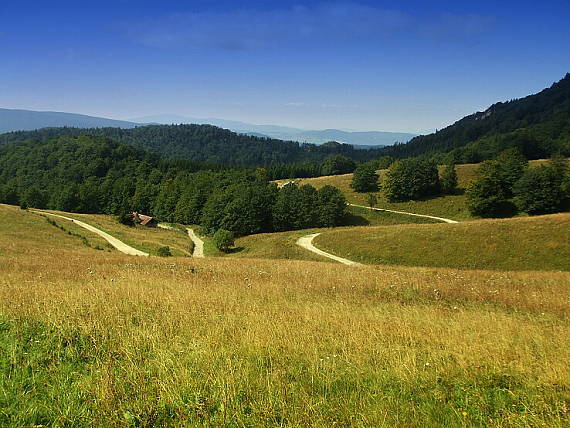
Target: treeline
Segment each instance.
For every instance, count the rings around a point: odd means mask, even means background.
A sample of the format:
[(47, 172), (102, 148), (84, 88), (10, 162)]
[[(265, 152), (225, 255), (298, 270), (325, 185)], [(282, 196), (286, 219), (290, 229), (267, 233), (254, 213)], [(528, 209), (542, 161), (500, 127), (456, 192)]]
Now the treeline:
[(346, 174), (354, 172), (360, 164), (371, 165), (375, 170), (387, 168), (396, 160), (389, 156), (384, 156), (360, 163), (341, 155), (333, 155), (321, 162), (313, 162), (293, 164), (284, 164), (272, 165), (265, 168), (267, 176), (270, 180), (319, 177), (324, 176)]
[(477, 178), (469, 187), (467, 191), (468, 208), (473, 215), (483, 217), (509, 217), (520, 211), (532, 215), (554, 213), (570, 209), (570, 171), (566, 160), (562, 157), (555, 156), (545, 164), (534, 167), (529, 167), (528, 162), (524, 156), (515, 150), (509, 150), (500, 154), (496, 159), (483, 162), (478, 169)]
[[(356, 192), (376, 192), (381, 189), (389, 202), (402, 202), (447, 194), (454, 194), (457, 189), (457, 174), (454, 164), (448, 164), (440, 175), (436, 161), (426, 158), (411, 158), (392, 162), (381, 181), (379, 176), (376, 172), (380, 161), (369, 162), (360, 164), (354, 171), (351, 186)], [(389, 157), (384, 161), (390, 161)], [(370, 197), (370, 201), (375, 200)]]
[(110, 128), (83, 129), (77, 128), (47, 128), (34, 131), (19, 131), (0, 135), (0, 145), (12, 142), (34, 140), (45, 141), (55, 137), (66, 136), (77, 137), (83, 135), (110, 138), (115, 141), (149, 152), (158, 154), (165, 159), (181, 159), (233, 166), (264, 166), (282, 164), (320, 162), (333, 155), (341, 155), (357, 161), (366, 161), (379, 156), (379, 149), (356, 149), (351, 145), (330, 142), (320, 145), (293, 142), (234, 133), (228, 130), (209, 125), (150, 125), (130, 129)]
[(203, 225), (208, 234), (220, 229), (230, 230), (237, 235), (312, 227), (327, 227), (341, 224), (346, 214), (346, 201), (338, 189), (328, 186), (317, 191), (309, 186), (297, 187), (292, 184), (281, 189), (269, 182), (263, 169), (194, 170), (195, 165), (166, 161), (157, 156), (111, 140), (107, 138), (82, 136), (78, 137), (61, 137), (51, 140), (11, 144), (0, 147), (0, 202), (28, 207), (53, 209), (71, 212), (122, 214), (130, 210), (152, 215), (163, 221)]
[(516, 149), (528, 159), (546, 158), (556, 154), (570, 156), (570, 73), (565, 78), (537, 94), (504, 103), (496, 103), (484, 112), (476, 113), (466, 117), (446, 128), (429, 135), (415, 137), (406, 144), (399, 144), (381, 149), (383, 154), (399, 158), (426, 156), (433, 156), (437, 162), (476, 163), (494, 158), (503, 151), (509, 149)]

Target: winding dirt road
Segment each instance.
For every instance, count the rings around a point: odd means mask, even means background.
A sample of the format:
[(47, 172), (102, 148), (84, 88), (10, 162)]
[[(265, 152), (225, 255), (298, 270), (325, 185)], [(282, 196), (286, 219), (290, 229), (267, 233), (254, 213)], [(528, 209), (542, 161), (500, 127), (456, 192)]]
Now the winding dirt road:
[[(313, 239), (321, 233), (316, 233), (302, 237), (297, 240), (297, 245), (298, 245), (312, 252), (317, 254), (347, 265), (358, 266), (362, 266), (362, 264), (331, 254), (319, 249), (312, 244)], [(377, 208), (373, 208), (365, 206), (353, 204), (347, 204), (350, 206), (368, 209), (375, 211), (382, 211), (406, 215), (433, 219), (447, 223), (453, 224), (458, 223), (457, 221), (445, 218), (427, 215), (418, 214), (399, 211)]]
[(298, 245), (312, 252), (317, 254), (331, 259), (346, 265), (358, 266), (362, 266), (361, 264), (341, 257), (339, 257), (321, 250), (316, 247), (312, 244), (313, 239), (321, 233), (316, 233), (302, 237), (297, 240), (297, 245)]
[(204, 258), (204, 241), (198, 237), (195, 233), (193, 229), (187, 227), (187, 231), (190, 238), (193, 241), (194, 245), (193, 255), (192, 256), (196, 258)]
[(39, 214), (51, 216), (61, 218), (72, 222), (83, 228), (100, 236), (106, 240), (115, 248), (119, 251), (126, 254), (130, 255), (139, 256), (149, 256), (149, 254), (142, 251), (136, 249), (124, 243), (116, 238), (101, 230), (95, 227), (81, 221), (71, 218), (56, 214), (40, 211), (31, 211)]
[(428, 218), (438, 220), (447, 223), (453, 224), (458, 223), (457, 221), (445, 218), (427, 215), (418, 214), (400, 211), (386, 209), (378, 208), (373, 208), (366, 206), (359, 205), (353, 204), (347, 204), (350, 206), (367, 209), (374, 211), (381, 211), (394, 213), (412, 216), (419, 217)]

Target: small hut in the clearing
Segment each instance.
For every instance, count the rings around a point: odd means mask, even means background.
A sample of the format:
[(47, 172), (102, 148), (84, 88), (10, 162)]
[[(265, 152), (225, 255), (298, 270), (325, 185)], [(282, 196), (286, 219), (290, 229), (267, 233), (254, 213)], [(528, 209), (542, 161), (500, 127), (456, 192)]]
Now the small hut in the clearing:
[(158, 223), (154, 217), (149, 216), (141, 214), (137, 212), (132, 212), (134, 222), (139, 225), (149, 227), (156, 227)]

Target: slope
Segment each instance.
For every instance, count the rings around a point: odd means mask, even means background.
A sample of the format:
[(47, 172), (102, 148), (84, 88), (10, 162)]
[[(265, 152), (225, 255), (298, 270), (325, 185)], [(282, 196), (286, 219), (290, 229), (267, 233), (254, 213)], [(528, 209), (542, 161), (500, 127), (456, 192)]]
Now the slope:
[(570, 156), (570, 74), (567, 74), (563, 79), (537, 94), (531, 95), (521, 99), (496, 103), (483, 112), (477, 112), (462, 119), (452, 125), (433, 134), (415, 137), (410, 142), (382, 149), (384, 154), (399, 157), (407, 157), (451, 153), (452, 158), (459, 162), (478, 162), (492, 157), (502, 150), (513, 147), (520, 149), (529, 159), (536, 159), (560, 152)]
[(264, 260), (134, 258), (123, 254), (79, 249), (47, 238), (46, 222), (30, 223), (31, 214), (15, 209), (9, 222), (0, 222), (0, 425), (5, 426), (196, 426), (309, 426), (568, 426), (567, 399), (570, 382), (566, 359), (570, 351), (568, 309), (570, 274), (566, 272), (495, 272), (365, 266), (357, 270), (330, 263)]
[(318, 248), (339, 256), (363, 263), (391, 265), (426, 266), (468, 269), (521, 270), (563, 270), (570, 271), (570, 236), (567, 232), (570, 228), (570, 214), (558, 214), (546, 216), (500, 220), (487, 220), (473, 221), (457, 224), (408, 225), (366, 228), (341, 229), (323, 233), (315, 238), (314, 243)]

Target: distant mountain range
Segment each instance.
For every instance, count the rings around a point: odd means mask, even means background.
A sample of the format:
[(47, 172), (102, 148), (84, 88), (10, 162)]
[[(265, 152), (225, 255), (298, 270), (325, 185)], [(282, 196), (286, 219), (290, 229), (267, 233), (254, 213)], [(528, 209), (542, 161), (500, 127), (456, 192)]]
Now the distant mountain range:
[(164, 124), (208, 124), (231, 130), (238, 133), (242, 133), (254, 136), (274, 138), (278, 139), (319, 144), (331, 141), (356, 145), (375, 146), (385, 146), (392, 145), (397, 142), (404, 143), (416, 136), (416, 134), (379, 131), (359, 131), (332, 129), (320, 130), (307, 130), (290, 127), (271, 125), (258, 125), (236, 121), (213, 118), (199, 118), (174, 115), (156, 115), (130, 119), (130, 122)]
[(0, 133), (33, 130), (49, 127), (66, 127), (89, 128), (113, 127), (128, 128), (132, 128), (140, 125), (130, 122), (70, 113), (43, 111), (39, 111), (8, 109), (0, 109)]
[(361, 146), (384, 146), (391, 145), (397, 142), (403, 143), (409, 141), (415, 134), (374, 131), (363, 132), (332, 129), (322, 130), (306, 130), (288, 127), (271, 125), (255, 125), (242, 122), (212, 118), (192, 118), (174, 115), (147, 116), (125, 121), (71, 113), (9, 109), (0, 109), (0, 133), (16, 131), (27, 131), (50, 127), (100, 128), (113, 127), (126, 129), (149, 124), (209, 124), (235, 132), (254, 136), (318, 144), (333, 141)]

